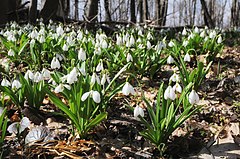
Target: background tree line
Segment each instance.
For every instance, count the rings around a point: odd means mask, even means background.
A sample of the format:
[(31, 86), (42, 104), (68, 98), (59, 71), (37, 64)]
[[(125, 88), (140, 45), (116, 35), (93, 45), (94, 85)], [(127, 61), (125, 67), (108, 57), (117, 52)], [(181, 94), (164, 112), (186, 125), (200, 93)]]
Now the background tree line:
[(9, 21), (14, 20), (20, 22), (29, 22), (34, 23), (36, 19), (41, 17), (47, 22), (49, 19), (67, 21), (71, 20), (74, 21), (84, 21), (88, 23), (104, 22), (109, 23), (113, 22), (132, 23), (139, 23), (157, 26), (180, 26), (191, 25), (189, 26), (197, 25), (199, 26), (206, 25), (211, 28), (216, 27), (238, 27), (240, 22), (240, 12), (239, 8), (240, 4), (240, 0), (186, 0), (1, 0), (0, 11), (0, 24), (4, 24)]

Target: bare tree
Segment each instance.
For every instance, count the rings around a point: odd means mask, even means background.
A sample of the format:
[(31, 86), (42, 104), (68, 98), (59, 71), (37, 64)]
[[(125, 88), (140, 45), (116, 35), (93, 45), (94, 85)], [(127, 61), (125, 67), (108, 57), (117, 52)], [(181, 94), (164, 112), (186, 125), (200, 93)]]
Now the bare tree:
[(204, 16), (204, 20), (205, 24), (206, 25), (210, 28), (214, 28), (214, 24), (212, 20), (211, 15), (209, 13), (205, 0), (200, 0), (201, 3)]
[(74, 3), (75, 7), (75, 19), (78, 20), (79, 18), (79, 11), (78, 13), (79, 9), (78, 7), (79, 1), (77, 0), (75, 0), (75, 5)]
[(85, 18), (89, 21), (97, 21), (98, 9), (98, 1), (100, 0), (89, 0), (86, 2), (85, 11)]
[(104, 0), (104, 6), (106, 14), (105, 16), (105, 20), (108, 21), (112, 21), (109, 7), (109, 0)]
[(130, 21), (134, 23), (136, 23), (136, 19), (135, 10), (135, 0), (130, 0)]
[(29, 22), (34, 23), (36, 22), (37, 16), (37, 0), (32, 0), (30, 1), (29, 16)]
[(237, 1), (239, 0), (232, 0), (231, 16), (231, 26), (239, 26), (240, 14), (239, 15), (240, 9), (239, 5), (240, 2)]
[(148, 1), (147, 0), (143, 0), (143, 4), (142, 2), (143, 8), (142, 7), (143, 11), (143, 19), (146, 24), (146, 20), (148, 20)]

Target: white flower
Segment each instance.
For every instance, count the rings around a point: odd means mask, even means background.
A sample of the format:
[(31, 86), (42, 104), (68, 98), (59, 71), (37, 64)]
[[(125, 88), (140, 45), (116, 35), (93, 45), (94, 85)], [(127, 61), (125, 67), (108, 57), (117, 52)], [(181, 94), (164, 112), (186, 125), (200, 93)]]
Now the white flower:
[(78, 80), (77, 78), (78, 76), (78, 72), (76, 67), (74, 67), (72, 71), (67, 75), (67, 82), (68, 84), (72, 84)]
[(100, 85), (100, 80), (97, 74), (94, 72), (91, 77), (91, 82), (90, 80), (91, 85), (94, 85), (97, 80), (98, 85), (99, 83)]
[(3, 107), (0, 107), (0, 118), (2, 114), (4, 110), (4, 108)]
[(153, 37), (150, 31), (149, 33), (148, 31), (147, 38), (149, 40), (153, 39)]
[(135, 95), (135, 91), (132, 85), (128, 82), (126, 82), (122, 89), (122, 93), (125, 95), (129, 95), (130, 94)]
[(105, 72), (102, 76), (101, 81), (100, 80), (101, 85), (104, 85), (106, 82), (106, 80), (109, 84), (110, 82), (110, 80), (107, 74)]
[(129, 52), (127, 55), (127, 59), (126, 57), (127, 62), (132, 62), (133, 60), (133, 58), (131, 54)]
[(57, 53), (56, 56), (56, 58), (60, 61), (61, 61), (65, 58), (63, 54), (61, 54)]
[(37, 83), (43, 80), (42, 74), (38, 72), (37, 71), (34, 75), (33, 81)]
[(138, 121), (139, 119), (139, 117), (137, 116), (141, 115), (139, 116), (144, 117), (144, 111), (141, 107), (137, 106), (134, 108), (134, 116)]
[(192, 90), (189, 95), (189, 103), (191, 104), (195, 104), (199, 102), (199, 97), (195, 90)]
[(147, 49), (150, 49), (151, 47), (151, 45), (150, 41), (147, 41)]
[(11, 48), (8, 52), (8, 56), (14, 56), (15, 54), (15, 53)]
[(191, 60), (191, 58), (189, 54), (187, 53), (184, 57), (184, 61), (186, 62), (190, 62)]
[(6, 87), (11, 86), (11, 83), (5, 78), (3, 78), (2, 83), (1, 81), (1, 86), (8, 86)]
[(35, 28), (30, 34), (31, 35), (29, 35), (31, 39), (37, 39), (38, 35), (38, 33)]
[(84, 48), (80, 48), (80, 50), (78, 52), (78, 59), (81, 61), (85, 61), (86, 59), (86, 52), (82, 49)]
[(64, 44), (62, 48), (63, 51), (68, 51), (68, 45), (66, 44)]
[(27, 71), (24, 76), (24, 77), (27, 81), (29, 79), (33, 80), (34, 79), (34, 75), (31, 70), (27, 70)]
[(171, 40), (168, 44), (169, 47), (171, 47), (175, 46), (175, 43), (172, 41)]
[(88, 92), (86, 92), (82, 95), (81, 100), (84, 101), (90, 96), (93, 100), (95, 103), (100, 103), (101, 102), (100, 93), (98, 91), (94, 91), (92, 90)]
[(200, 33), (200, 37), (204, 38), (205, 36), (205, 31), (203, 31)]
[(122, 41), (122, 37), (118, 35), (117, 36), (116, 44), (120, 46), (123, 42)]
[(178, 83), (176, 83), (173, 87), (173, 88), (175, 91), (176, 92), (182, 93), (180, 92), (182, 92), (182, 88), (180, 84)]
[(100, 42), (101, 48), (105, 49), (108, 48), (108, 44), (106, 40), (104, 39)]
[(23, 117), (21, 121), (19, 122), (15, 122), (10, 125), (9, 126), (7, 129), (10, 133), (15, 134), (15, 135), (22, 132), (28, 127), (30, 126), (30, 121), (27, 117)]
[(135, 41), (134, 37), (133, 36), (132, 34), (129, 41), (129, 44), (130, 46), (134, 45)]
[(183, 37), (185, 35), (187, 35), (187, 31), (185, 27), (182, 32)]
[(215, 30), (214, 30), (210, 32), (209, 37), (211, 39), (215, 38), (217, 34)]
[(98, 64), (96, 68), (97, 73), (98, 72), (102, 70), (104, 70), (102, 59)]
[(22, 84), (17, 80), (14, 80), (12, 83), (12, 89), (17, 89), (21, 88)]
[(184, 40), (182, 45), (185, 47), (187, 46), (189, 42), (187, 41), (189, 40)]
[(60, 26), (56, 29), (56, 32), (58, 36), (62, 36), (64, 32), (63, 28)]
[(59, 69), (61, 67), (60, 64), (60, 63), (56, 57), (54, 57), (51, 62), (51, 68), (54, 69)]
[(178, 82), (180, 81), (180, 78), (178, 74), (174, 73), (170, 78), (169, 81)]
[(219, 44), (222, 43), (222, 36), (219, 36), (217, 40), (218, 45)]
[(65, 84), (60, 84), (56, 87), (55, 87), (54, 91), (55, 93), (59, 93), (64, 91), (64, 87), (68, 89), (69, 91), (71, 88), (69, 85)]
[(174, 63), (174, 60), (172, 56), (170, 54), (167, 59), (167, 64), (171, 64)]
[(175, 100), (176, 96), (175, 91), (172, 87), (173, 86), (168, 86), (164, 93), (164, 99), (166, 100), (170, 99), (171, 100)]
[(42, 71), (42, 75), (45, 80), (47, 80), (51, 78), (51, 72), (47, 69), (43, 68)]
[(194, 31), (195, 33), (199, 33), (199, 28), (197, 27), (195, 27)]

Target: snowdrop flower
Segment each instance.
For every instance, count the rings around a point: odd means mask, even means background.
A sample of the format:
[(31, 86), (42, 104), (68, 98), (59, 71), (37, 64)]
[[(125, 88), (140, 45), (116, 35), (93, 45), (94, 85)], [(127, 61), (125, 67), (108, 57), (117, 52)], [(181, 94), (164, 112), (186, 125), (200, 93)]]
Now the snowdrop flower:
[(116, 44), (120, 46), (121, 44), (122, 46), (122, 37), (118, 35), (117, 36)]
[(101, 47), (101, 48), (105, 49), (108, 48), (108, 45), (106, 40), (104, 38), (103, 41), (102, 39), (100, 43)]
[(58, 36), (62, 36), (64, 32), (63, 28), (61, 26), (58, 26), (57, 30), (56, 28), (56, 32)]
[(170, 99), (171, 100), (175, 100), (176, 96), (175, 91), (172, 86), (168, 86), (164, 93), (164, 99), (166, 100)]
[(84, 48), (80, 48), (80, 50), (78, 52), (78, 59), (81, 61), (85, 61), (86, 59), (86, 52), (82, 49)]
[(54, 92), (57, 93), (59, 93), (64, 91), (64, 88), (67, 88), (69, 91), (71, 88), (69, 85), (65, 84), (61, 84), (63, 83), (59, 84), (56, 88), (55, 86)]
[(180, 78), (178, 74), (174, 73), (170, 78), (169, 81), (178, 82), (180, 81)]
[(2, 107), (0, 107), (0, 117), (2, 115), (4, 108)]
[(98, 91), (94, 91), (92, 90), (88, 92), (87, 92), (82, 95), (81, 100), (84, 101), (90, 96), (93, 100), (95, 103), (100, 103), (101, 102), (100, 93)]
[(42, 71), (42, 77), (46, 80), (50, 79), (51, 77), (51, 72), (47, 69), (43, 68)]
[(169, 47), (171, 47), (175, 46), (175, 43), (172, 41), (171, 40), (168, 44)]
[(60, 64), (60, 63), (56, 57), (54, 57), (51, 62), (51, 68), (54, 69), (59, 69), (61, 67)]
[(11, 83), (5, 78), (3, 78), (2, 83), (1, 81), (1, 86), (8, 86), (6, 87), (11, 86)]
[(79, 31), (77, 37), (78, 40), (81, 40), (83, 38), (83, 34), (82, 31)]
[(8, 56), (14, 56), (15, 54), (15, 53), (11, 48), (8, 52)]
[(218, 45), (219, 44), (222, 43), (222, 36), (219, 36), (217, 40)]
[(134, 117), (138, 120), (140, 120), (138, 116), (141, 115), (139, 116), (144, 117), (144, 111), (141, 107), (137, 106), (134, 108)]
[(98, 85), (99, 83), (100, 85), (100, 80), (97, 74), (95, 73), (93, 73), (91, 77), (91, 82), (90, 80), (91, 85), (94, 85), (97, 80)]
[(98, 72), (102, 70), (104, 70), (103, 63), (101, 59), (96, 68), (97, 73)]
[(147, 38), (149, 40), (153, 39), (153, 37), (150, 31), (149, 33), (148, 31)]
[(84, 76), (86, 75), (85, 63), (82, 63), (81, 67), (79, 69), (80, 73)]
[(210, 32), (209, 37), (211, 39), (215, 38), (217, 33), (216, 32), (215, 30), (214, 30)]
[(151, 47), (151, 45), (150, 41), (147, 41), (147, 49), (150, 49)]
[(15, 122), (10, 125), (9, 126), (7, 129), (10, 133), (15, 134), (15, 135), (22, 132), (28, 127), (30, 126), (30, 121), (27, 117), (23, 117), (21, 121), (19, 122)]
[(61, 61), (65, 58), (63, 54), (58, 54), (57, 52), (56, 57), (59, 61)]
[(130, 46), (134, 45), (135, 41), (134, 37), (133, 36), (132, 34), (129, 41), (129, 44)]
[(29, 79), (33, 80), (34, 79), (34, 75), (31, 70), (27, 70), (27, 71), (24, 76), (24, 77), (27, 81)]
[(78, 72), (76, 67), (74, 67), (72, 71), (67, 75), (67, 82), (68, 84), (72, 84), (78, 80), (77, 78), (78, 76)]
[(141, 28), (139, 31), (138, 29), (138, 35), (141, 36), (143, 35)]
[(191, 58), (189, 54), (187, 53), (184, 57), (184, 61), (186, 62), (190, 62), (191, 60)]
[(14, 80), (12, 83), (12, 89), (17, 89), (21, 88), (22, 84), (17, 80)]
[(34, 75), (33, 81), (37, 83), (43, 80), (42, 74), (38, 72), (37, 71)]
[(38, 33), (35, 28), (30, 34), (31, 35), (29, 35), (31, 39), (37, 39), (38, 35)]
[(200, 37), (204, 38), (205, 36), (205, 31), (203, 31), (200, 33)]
[(126, 82), (122, 89), (122, 93), (125, 95), (129, 95), (130, 94), (135, 95), (135, 91), (132, 85), (128, 82)]
[(192, 90), (189, 95), (189, 103), (191, 104), (195, 104), (199, 102), (199, 97), (195, 90)]
[(197, 27), (195, 27), (194, 31), (195, 33), (199, 33), (199, 28)]
[(176, 83), (173, 87), (174, 91), (180, 93), (182, 92), (182, 88), (180, 84), (178, 83)]
[(64, 44), (62, 48), (63, 51), (68, 51), (68, 45), (66, 44)]
[(105, 72), (102, 76), (101, 81), (100, 80), (101, 85), (104, 85), (106, 82), (106, 80), (109, 84), (110, 82), (110, 80), (107, 74)]
[(36, 45), (35, 44), (35, 39), (31, 39), (30, 44), (32, 46)]
[(167, 59), (167, 64), (171, 64), (175, 62), (172, 56), (170, 54)]
[(189, 42), (187, 41), (189, 40), (184, 40), (182, 45), (185, 47), (187, 46)]
[(182, 32), (183, 37), (184, 36), (187, 35), (187, 31), (185, 27)]
[(127, 59), (126, 57), (127, 62), (132, 62), (133, 60), (133, 58), (131, 54), (129, 52), (127, 55)]
[(39, 42), (42, 43), (46, 42), (45, 41), (45, 38), (42, 34), (39, 38)]

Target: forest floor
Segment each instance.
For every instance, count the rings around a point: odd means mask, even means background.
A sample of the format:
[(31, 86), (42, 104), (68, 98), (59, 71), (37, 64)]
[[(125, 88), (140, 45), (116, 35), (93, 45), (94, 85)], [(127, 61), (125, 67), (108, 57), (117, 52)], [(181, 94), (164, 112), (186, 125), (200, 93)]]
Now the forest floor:
[[(225, 47), (221, 56), (215, 60), (210, 72), (201, 87), (199, 92), (201, 99), (199, 105), (203, 105), (203, 109), (189, 120), (181, 127), (175, 131), (169, 142), (168, 147), (167, 154), (171, 154), (175, 158), (228, 158), (235, 159), (240, 158), (240, 133), (239, 129), (240, 117), (240, 47)], [(140, 92), (138, 97), (124, 99), (120, 93), (116, 98), (119, 99), (111, 102), (108, 111), (108, 117), (106, 121), (92, 131), (88, 140), (76, 140), (67, 132), (69, 123), (63, 122), (61, 118), (55, 116), (51, 117), (42, 117), (47, 120), (45, 123), (57, 140), (47, 143), (39, 142), (27, 147), (14, 144), (13, 136), (7, 136), (8, 141), (4, 147), (6, 158), (59, 158), (85, 158), (157, 158), (158, 152), (149, 142), (139, 135), (139, 131), (143, 130), (143, 125), (133, 117), (133, 113), (129, 107), (130, 106), (142, 105), (144, 108), (144, 104), (140, 99)], [(141, 79), (145, 96), (151, 101), (154, 101), (161, 81), (170, 77), (167, 71), (161, 73), (153, 80), (146, 78)], [(43, 112), (48, 109), (56, 111), (56, 108), (48, 107), (50, 101), (46, 100), (43, 108)], [(27, 110), (24, 113), (32, 120), (31, 111)]]

